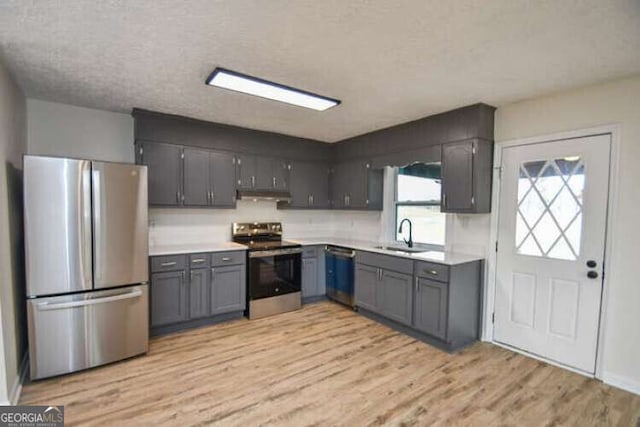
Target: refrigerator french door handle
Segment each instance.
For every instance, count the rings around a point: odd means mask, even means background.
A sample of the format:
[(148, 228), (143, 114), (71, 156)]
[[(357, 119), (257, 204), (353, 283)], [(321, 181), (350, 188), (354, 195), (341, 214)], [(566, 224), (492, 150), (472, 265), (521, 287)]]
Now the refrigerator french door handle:
[(142, 291), (136, 289), (136, 291), (100, 298), (77, 301), (53, 304), (46, 302), (36, 304), (36, 307), (40, 310), (56, 310), (63, 309), (86, 306), (105, 303), (121, 300), (137, 298), (142, 296)]
[[(93, 211), (94, 218), (93, 219), (93, 224), (101, 224), (101, 203), (99, 202), (101, 199), (101, 178), (100, 171), (92, 166), (91, 171), (91, 179), (87, 180), (91, 189), (89, 193), (91, 196), (91, 191), (93, 192), (92, 196), (93, 200), (98, 202), (92, 204), (95, 205), (92, 207), (90, 202), (89, 208), (90, 212)], [(97, 253), (95, 246), (96, 242), (102, 242), (102, 234), (100, 226), (95, 226), (94, 228), (92, 224), (90, 225), (93, 229), (93, 241), (90, 241), (87, 247), (92, 249), (93, 253)], [(101, 278), (101, 269), (97, 264), (94, 273), (94, 279), (97, 283)], [(88, 218), (91, 224), (92, 219)]]
[(91, 176), (92, 172), (90, 162), (86, 161), (82, 169), (81, 184), (80, 201), (82, 212), (80, 224), (80, 238), (83, 244), (81, 249), (83, 276), (86, 288), (91, 288), (93, 284), (93, 246), (93, 228), (91, 190), (92, 183)]

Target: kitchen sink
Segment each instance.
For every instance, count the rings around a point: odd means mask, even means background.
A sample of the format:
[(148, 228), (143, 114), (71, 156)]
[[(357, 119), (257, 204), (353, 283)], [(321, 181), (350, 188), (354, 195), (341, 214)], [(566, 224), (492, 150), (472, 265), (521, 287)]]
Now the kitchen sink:
[(380, 245), (382, 246), (375, 246), (376, 249), (379, 249), (392, 251), (408, 253), (417, 253), (426, 252), (426, 250), (425, 249), (396, 246), (384, 246)]

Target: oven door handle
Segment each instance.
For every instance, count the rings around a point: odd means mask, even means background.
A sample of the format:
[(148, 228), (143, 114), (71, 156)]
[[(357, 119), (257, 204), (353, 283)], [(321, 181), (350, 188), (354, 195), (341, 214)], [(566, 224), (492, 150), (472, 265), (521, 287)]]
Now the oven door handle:
[(302, 248), (292, 248), (290, 249), (279, 249), (249, 252), (248, 256), (251, 258), (267, 257), (284, 255), (288, 255), (301, 254), (302, 252)]

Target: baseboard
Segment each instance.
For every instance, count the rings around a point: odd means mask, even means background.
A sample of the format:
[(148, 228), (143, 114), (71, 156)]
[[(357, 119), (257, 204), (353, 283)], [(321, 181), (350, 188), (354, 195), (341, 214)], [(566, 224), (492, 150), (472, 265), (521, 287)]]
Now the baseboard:
[(6, 404), (11, 405), (17, 405), (19, 401), (22, 389), (23, 384), (25, 380), (28, 368), (28, 354), (26, 351), (19, 367), (18, 375), (11, 389), (9, 397), (10, 401)]
[(635, 381), (612, 373), (604, 372), (602, 376), (602, 381), (606, 384), (629, 392), (640, 396), (640, 382)]

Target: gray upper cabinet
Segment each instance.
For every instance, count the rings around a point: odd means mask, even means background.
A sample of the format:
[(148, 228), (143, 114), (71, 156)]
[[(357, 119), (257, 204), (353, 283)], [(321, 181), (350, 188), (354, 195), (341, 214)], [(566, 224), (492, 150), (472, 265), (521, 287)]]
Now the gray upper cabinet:
[(414, 312), (414, 327), (423, 332), (442, 339), (446, 339), (448, 298), (448, 284), (427, 279), (417, 276), (416, 281)]
[(493, 145), (490, 141), (476, 139), (443, 144), (442, 149), (442, 212), (457, 213), (490, 213)]
[(210, 184), (211, 180), (210, 175), (209, 151), (185, 147), (183, 151), (184, 155), (184, 206), (208, 206), (210, 203)]
[(256, 160), (254, 156), (246, 155), (242, 154), (237, 156), (237, 171), (236, 175), (237, 179), (237, 188), (242, 189), (252, 189), (255, 187), (256, 175)]
[(235, 158), (232, 154), (212, 151), (203, 149), (158, 143), (137, 142), (136, 163), (148, 165), (149, 195), (149, 205), (154, 206), (217, 207), (230, 208), (235, 207)]
[(178, 206), (182, 204), (182, 147), (173, 145), (143, 142), (136, 143), (136, 160), (138, 164), (146, 165), (148, 168), (148, 199), (149, 205), (156, 206)]
[(327, 165), (323, 163), (292, 161), (289, 166), (289, 189), (291, 196), (291, 201), (287, 204), (280, 204), (279, 206), (288, 208), (309, 209), (326, 209), (330, 207), (329, 194), (329, 169)]
[(209, 175), (211, 180), (210, 187), (211, 194), (210, 199), (210, 205), (214, 207), (227, 208), (233, 208), (236, 204), (235, 166), (236, 160), (233, 154), (217, 152), (209, 152)]
[(272, 158), (241, 154), (238, 158), (237, 170), (236, 174), (237, 180), (237, 187), (244, 190), (283, 191), (288, 190), (288, 165), (284, 160)]
[(382, 170), (372, 170), (370, 161), (364, 160), (358, 160), (335, 165), (332, 172), (330, 179), (331, 206), (336, 209), (373, 210), (382, 210), (382, 195), (383, 189)]

